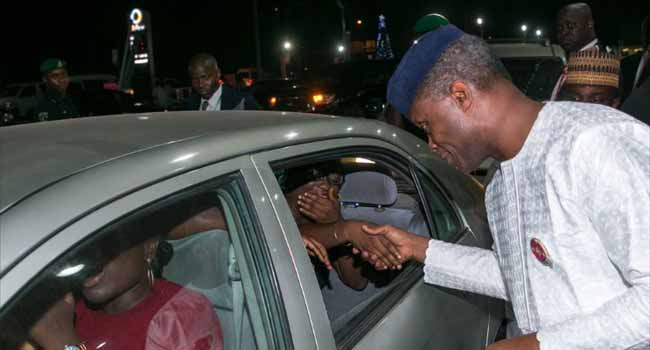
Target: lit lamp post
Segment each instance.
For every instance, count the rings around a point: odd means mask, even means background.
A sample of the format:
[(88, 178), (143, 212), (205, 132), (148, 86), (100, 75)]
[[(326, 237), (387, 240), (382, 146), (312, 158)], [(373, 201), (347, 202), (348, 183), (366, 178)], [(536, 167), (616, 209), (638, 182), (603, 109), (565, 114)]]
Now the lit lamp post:
[(344, 61), (345, 53), (345, 46), (342, 44), (338, 44), (336, 47), (336, 52), (335, 63), (343, 62)]
[(476, 20), (476, 24), (477, 24), (480, 30), (480, 33), (482, 39), (484, 36), (484, 32), (483, 28), (484, 20), (482, 17), (478, 17)]
[(287, 78), (288, 77), (287, 70), (287, 66), (290, 62), (291, 54), (293, 47), (293, 43), (287, 40), (283, 43), (282, 47), (283, 49), (283, 53), (281, 59), (281, 73), (283, 78)]
[(539, 40), (543, 39), (542, 38), (542, 31), (541, 29), (537, 29), (535, 32), (536, 38)]
[(528, 28), (526, 24), (524, 24), (521, 26), (522, 36), (522, 40), (524, 41), (526, 40), (527, 32)]

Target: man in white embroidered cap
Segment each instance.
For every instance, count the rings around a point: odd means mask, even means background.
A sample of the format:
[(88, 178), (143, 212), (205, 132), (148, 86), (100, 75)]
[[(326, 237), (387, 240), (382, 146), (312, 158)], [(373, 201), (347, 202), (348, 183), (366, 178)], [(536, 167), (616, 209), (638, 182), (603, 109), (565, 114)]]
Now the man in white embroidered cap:
[(492, 344), (487, 349), (547, 350), (568, 349), (647, 349), (650, 345), (650, 154), (650, 130), (646, 125), (619, 111), (602, 105), (573, 102), (555, 102), (541, 104), (527, 98), (512, 83), (502, 65), (481, 39), (464, 33), (451, 24), (424, 35), (405, 55), (389, 83), (388, 99), (393, 106), (427, 132), (430, 149), (462, 172), (470, 172), (490, 156), (501, 163), (487, 189), (486, 208), (495, 246), (494, 251), (425, 239), (390, 226), (365, 227), (367, 234), (384, 235), (398, 248), (403, 260), (414, 259), (424, 263), (425, 282), (504, 299), (511, 302), (522, 335)]

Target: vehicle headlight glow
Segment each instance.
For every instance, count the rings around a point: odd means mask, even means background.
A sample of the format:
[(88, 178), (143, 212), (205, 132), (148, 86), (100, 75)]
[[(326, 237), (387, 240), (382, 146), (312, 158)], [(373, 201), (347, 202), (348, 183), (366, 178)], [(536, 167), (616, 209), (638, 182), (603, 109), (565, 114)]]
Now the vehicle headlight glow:
[(317, 93), (313, 95), (312, 96), (312, 100), (315, 106), (316, 105), (326, 105), (331, 103), (334, 99), (335, 95), (330, 95), (321, 93)]

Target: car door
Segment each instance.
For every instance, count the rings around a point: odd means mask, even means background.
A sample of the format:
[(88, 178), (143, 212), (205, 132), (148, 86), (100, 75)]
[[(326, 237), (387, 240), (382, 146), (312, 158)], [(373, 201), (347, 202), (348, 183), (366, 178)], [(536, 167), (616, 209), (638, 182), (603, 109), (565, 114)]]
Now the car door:
[[(218, 316), (220, 331), (209, 336), (216, 338), (223, 337), (225, 349), (242, 350), (265, 349), (317, 349), (308, 308), (302, 300), (301, 283), (286, 243), (282, 225), (277, 219), (272, 202), (279, 199), (269, 195), (249, 157), (242, 156), (188, 172), (136, 189), (127, 195), (109, 199), (101, 207), (92, 209), (82, 217), (72, 218), (69, 224), (35, 248), (2, 277), (0, 299), (0, 348), (13, 349), (25, 345), (31, 325), (44, 317), (46, 311), (69, 290), (82, 291), (83, 299), (77, 293), (77, 307), (81, 300), (90, 300), (86, 293), (88, 270), (100, 264), (93, 259), (121, 257), (121, 241), (131, 247), (155, 238), (160, 246), (171, 246), (171, 256), (166, 263), (156, 255), (156, 265), (162, 265), (157, 275), (209, 300)], [(172, 218), (186, 218), (185, 213), (193, 213), (207, 201), (221, 212), (224, 226), (210, 227), (204, 231), (172, 235), (174, 225), (164, 224)], [(114, 329), (104, 332), (94, 345), (98, 348), (120, 341), (114, 336), (125, 332)], [(194, 343), (199, 349), (210, 348), (204, 338)], [(190, 315), (195, 325), (200, 325), (202, 315)], [(168, 335), (165, 341), (178, 341), (178, 335)], [(149, 327), (147, 342), (155, 336)], [(107, 268), (100, 267), (102, 276), (107, 276)], [(125, 169), (124, 176), (138, 168)], [(172, 348), (181, 346), (174, 342)]]
[[(500, 322), (493, 314), (498, 311), (493, 302), (487, 298), (424, 284), (422, 280), (422, 267), (414, 263), (392, 282), (383, 294), (371, 302), (348, 322), (333, 322), (328, 319), (328, 311), (318, 287), (313, 281), (314, 271), (305, 251), (298, 228), (287, 202), (280, 200), (273, 203), (295, 261), (307, 304), (313, 321), (320, 348), (325, 349), (473, 349), (485, 347), (487, 342), (492, 339)], [(426, 181), (428, 186), (419, 186), (418, 193), (423, 204), (437, 201), (451, 232), (443, 232), (446, 239), (453, 239), (460, 244), (481, 245), (473, 236), (452, 201), (446, 196), (430, 174), (420, 181), (414, 167), (423, 168), (408, 154), (394, 146), (379, 140), (362, 138), (346, 138), (299, 145), (254, 155), (253, 160), (268, 192), (282, 198), (282, 189), (276, 178), (280, 164), (337, 156), (360, 157), (355, 159), (371, 158), (380, 161), (391, 162), (418, 183)], [(429, 214), (427, 221), (429, 228), (435, 228), (434, 220), (441, 219)]]

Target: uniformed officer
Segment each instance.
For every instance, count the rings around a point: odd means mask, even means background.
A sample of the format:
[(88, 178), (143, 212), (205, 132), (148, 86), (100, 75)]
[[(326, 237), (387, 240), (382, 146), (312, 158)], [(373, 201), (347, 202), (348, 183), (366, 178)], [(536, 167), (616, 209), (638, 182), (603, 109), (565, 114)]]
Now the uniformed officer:
[(79, 117), (79, 112), (75, 103), (67, 91), (70, 81), (67, 69), (67, 63), (63, 60), (55, 58), (50, 58), (41, 63), (40, 70), (46, 85), (46, 89), (43, 96), (40, 97), (35, 112), (35, 116), (37, 120), (42, 121)]

